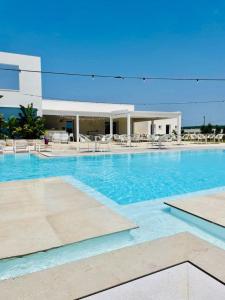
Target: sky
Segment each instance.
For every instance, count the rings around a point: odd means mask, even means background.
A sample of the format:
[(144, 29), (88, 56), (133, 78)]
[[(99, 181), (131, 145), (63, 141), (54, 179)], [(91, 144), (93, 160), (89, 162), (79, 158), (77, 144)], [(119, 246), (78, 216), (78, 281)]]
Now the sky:
[[(169, 0), (144, 0), (140, 1), (132, 0), (96, 0), (32, 1), (0, 0), (0, 51), (42, 56), (42, 70), (90, 73), (159, 77), (163, 76), (180, 77), (225, 77), (225, 0), (219, 0)], [(209, 101), (225, 100), (225, 82), (196, 82), (148, 81), (109, 79), (97, 79), (71, 77), (51, 75), (43, 75), (43, 96), (88, 101), (123, 103), (134, 103), (139, 110), (183, 111), (183, 125), (202, 125), (204, 115), (207, 123), (220, 124), (225, 124), (225, 103), (179, 104), (168, 104), (172, 102)], [(0, 77), (5, 75), (1, 72)]]

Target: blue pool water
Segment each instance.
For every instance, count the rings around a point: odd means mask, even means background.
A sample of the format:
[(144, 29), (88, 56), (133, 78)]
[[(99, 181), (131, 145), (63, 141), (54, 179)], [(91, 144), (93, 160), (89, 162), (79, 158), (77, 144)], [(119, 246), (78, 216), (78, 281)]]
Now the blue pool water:
[(113, 155), (77, 157), (57, 158), (39, 158), (34, 155), (6, 155), (0, 159), (0, 180), (3, 181), (23, 179), (40, 178), (52, 176), (71, 176), (94, 189), (119, 204), (126, 204), (149, 200), (214, 188), (218, 187), (225, 186), (225, 151), (219, 150), (210, 150), (206, 151), (181, 151), (166, 153), (156, 153)]
[(174, 213), (164, 205), (164, 199), (158, 199), (171, 196), (174, 201), (176, 195), (195, 192), (201, 193), (210, 189), (225, 189), (225, 151), (209, 151), (185, 151), (181, 152), (115, 155), (47, 159), (25, 154), (0, 156), (0, 181), (49, 177), (50, 176), (58, 176), (85, 192), (123, 216), (131, 220), (140, 227), (125, 234), (117, 234), (105, 236), (32, 254), (17, 258), (0, 260), (0, 279), (5, 279), (52, 267), (127, 246), (187, 231), (225, 250), (225, 231), (217, 226), (186, 214), (186, 216), (181, 213)]

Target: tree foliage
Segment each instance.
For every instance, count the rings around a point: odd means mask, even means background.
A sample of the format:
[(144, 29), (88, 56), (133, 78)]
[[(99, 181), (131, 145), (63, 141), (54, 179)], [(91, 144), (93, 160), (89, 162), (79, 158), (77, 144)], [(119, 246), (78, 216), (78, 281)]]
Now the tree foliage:
[(42, 117), (37, 116), (37, 110), (33, 108), (33, 104), (32, 103), (25, 107), (21, 105), (20, 106), (20, 111), (18, 120), (20, 129), (20, 136), (26, 139), (37, 139), (44, 135), (45, 130), (44, 121)]
[(44, 123), (44, 119), (36, 115), (37, 111), (34, 107), (32, 103), (27, 105), (27, 107), (20, 105), (20, 110), (19, 115), (18, 117), (12, 116), (7, 120), (4, 120), (3, 116), (0, 115), (0, 134), (5, 134), (7, 137), (12, 138), (37, 139), (44, 135), (45, 129)]
[(200, 129), (202, 134), (208, 134), (212, 133), (213, 129), (213, 127), (211, 123), (207, 124), (209, 125), (202, 125)]

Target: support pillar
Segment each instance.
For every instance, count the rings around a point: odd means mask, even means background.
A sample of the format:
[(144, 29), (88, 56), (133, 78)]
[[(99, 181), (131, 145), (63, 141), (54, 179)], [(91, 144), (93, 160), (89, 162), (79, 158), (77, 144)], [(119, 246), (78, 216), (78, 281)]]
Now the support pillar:
[(110, 118), (110, 136), (113, 137), (113, 119), (111, 115)]
[(127, 132), (128, 142), (128, 146), (131, 146), (131, 118), (130, 114), (127, 114)]
[(177, 142), (180, 143), (181, 141), (181, 114), (179, 114), (179, 116), (177, 118)]
[(77, 113), (76, 118), (76, 137), (77, 149), (78, 153), (80, 149), (80, 144), (79, 133), (80, 135), (79, 130), (79, 116)]

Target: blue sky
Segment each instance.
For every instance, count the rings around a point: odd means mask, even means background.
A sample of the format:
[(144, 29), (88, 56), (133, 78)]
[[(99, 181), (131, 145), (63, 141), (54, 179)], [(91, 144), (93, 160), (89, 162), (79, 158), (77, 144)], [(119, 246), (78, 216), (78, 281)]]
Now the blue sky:
[[(32, 1), (0, 0), (0, 51), (5, 51), (42, 56), (42, 70), (115, 74), (155, 76), (202, 77), (225, 77), (225, 0), (191, 0), (187, 1), (145, 0), (140, 1), (132, 0), (96, 0), (50, 1), (46, 0)], [(53, 97), (114, 102), (129, 102), (136, 103), (138, 109), (182, 111), (184, 125), (201, 124), (205, 115), (206, 121), (225, 125), (225, 103), (202, 104), (192, 105), (155, 105), (143, 106), (137, 104), (145, 103), (200, 101), (209, 100), (225, 100), (225, 82), (176, 82), (119, 80), (78, 78), (43, 75), (43, 92), (45, 97)]]

